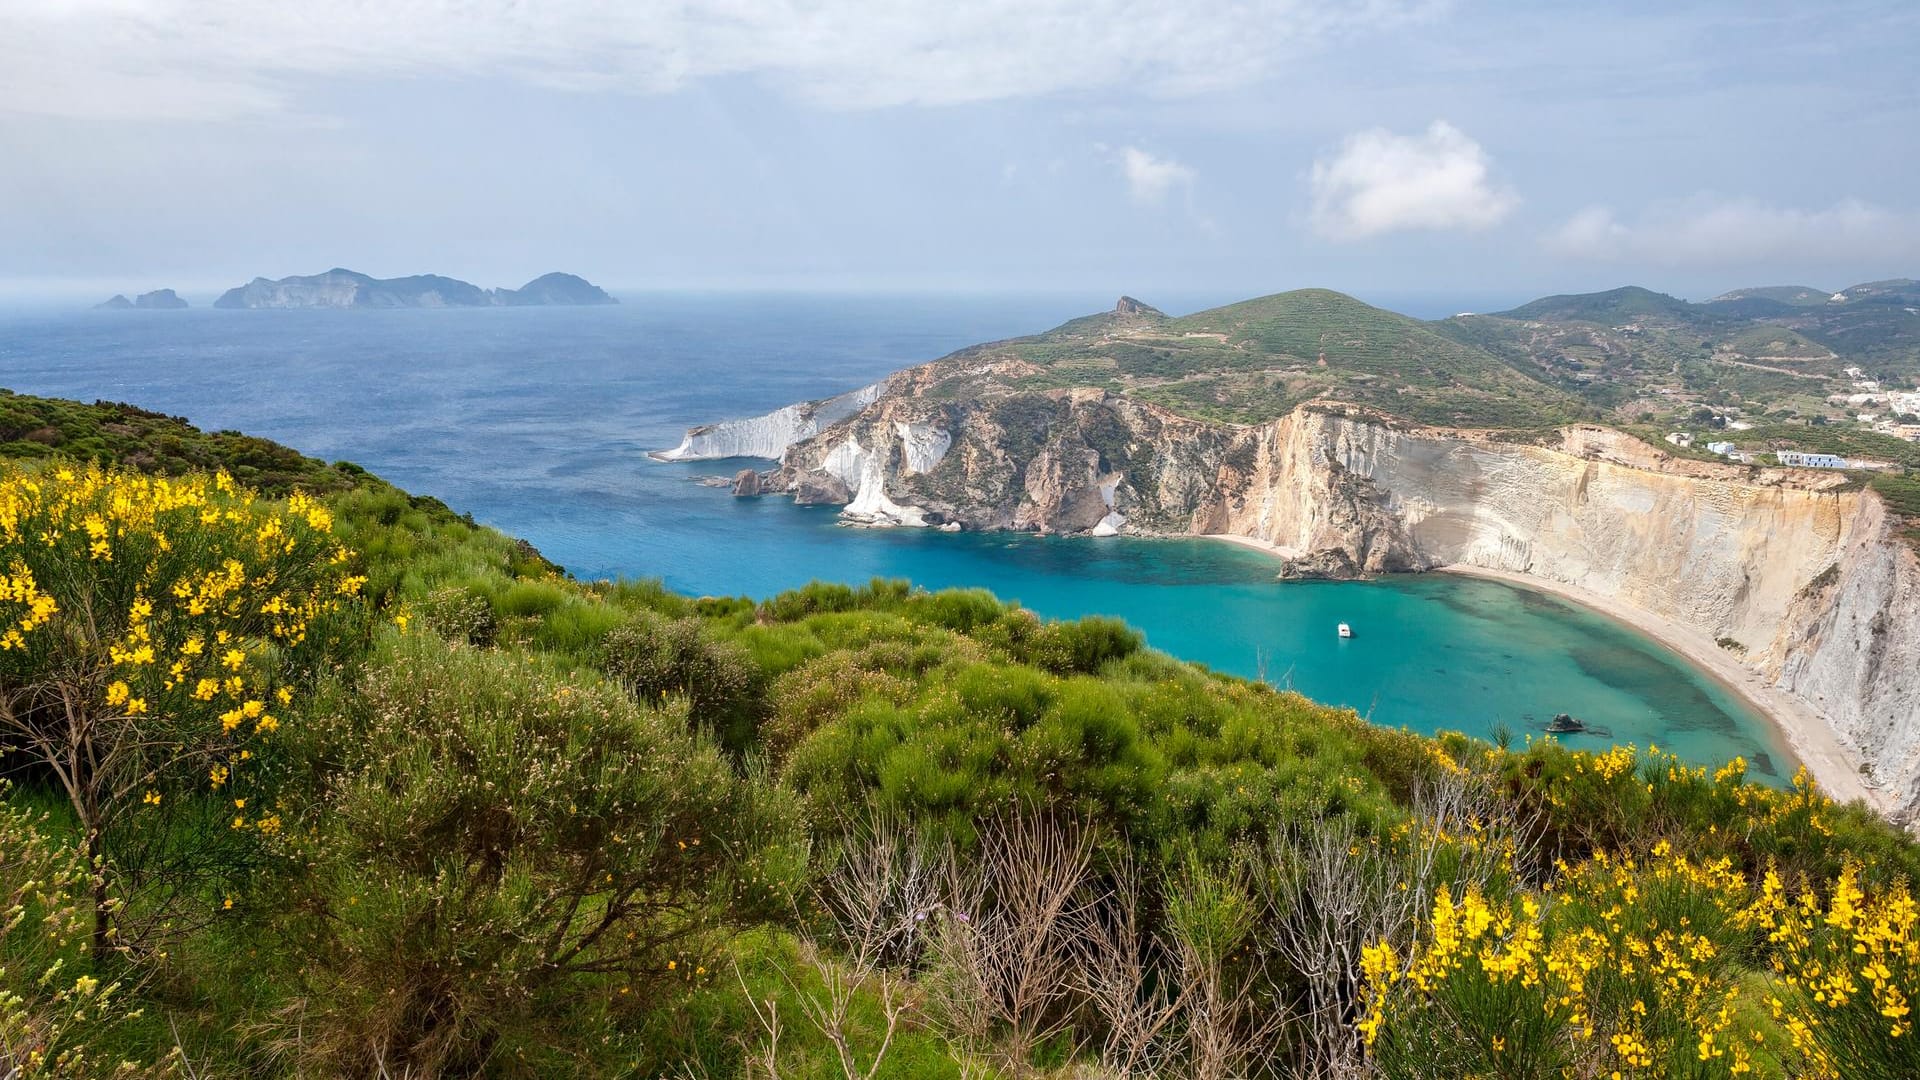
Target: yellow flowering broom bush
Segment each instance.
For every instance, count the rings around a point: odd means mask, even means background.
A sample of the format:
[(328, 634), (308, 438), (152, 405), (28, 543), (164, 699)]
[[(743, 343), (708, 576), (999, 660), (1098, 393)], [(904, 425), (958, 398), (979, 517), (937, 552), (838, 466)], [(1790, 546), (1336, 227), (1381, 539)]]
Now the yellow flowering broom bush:
[(302, 667), (312, 662), (335, 614), (353, 601), (364, 580), (350, 570), (351, 555), (332, 535), (332, 516), (323, 505), (298, 493), (283, 502), (261, 500), (224, 474), (158, 478), (99, 466), (0, 464), (0, 740), (37, 762), (72, 806), (93, 873), (95, 957), (113, 948), (131, 897), (156, 884), (179, 896), (183, 867), (194, 860), (169, 841), (184, 831), (169, 809), (182, 801), (218, 818), (230, 832), (272, 832), (281, 822), (249, 788), (261, 747), (286, 717)]
[(1727, 1077), (1786, 1076), (1826, 1080), (1920, 1078), (1920, 1041), (1913, 1036), (1912, 997), (1920, 991), (1920, 918), (1908, 882), (1862, 886), (1860, 868), (1848, 865), (1831, 883), (1793, 893), (1772, 868), (1756, 884), (1725, 858), (1692, 858), (1661, 842), (1644, 859), (1600, 855), (1574, 868), (1563, 865), (1549, 890), (1505, 900), (1440, 890), (1420, 942), (1404, 956), (1384, 941), (1365, 952), (1366, 1011), (1359, 1025), (1379, 1070), (1388, 1077), (1428, 1076), (1434, 1060), (1460, 1061), (1469, 1076)]
[(1777, 872), (1767, 872), (1748, 918), (1768, 935), (1775, 986), (1766, 1003), (1775, 1019), (1786, 1029), (1804, 1066), (1798, 1074), (1818, 1080), (1890, 1080), (1920, 1076), (1920, 1037), (1915, 1036), (1913, 1006), (1920, 989), (1920, 914), (1908, 883), (1900, 880), (1887, 887), (1861, 886), (1859, 867), (1848, 866), (1822, 897), (1810, 889), (1791, 899)]
[(1747, 883), (1725, 859), (1697, 862), (1661, 844), (1645, 859), (1598, 857), (1575, 868), (1564, 867), (1550, 893), (1492, 900), (1475, 891), (1437, 893), (1423, 941), (1404, 958), (1385, 942), (1366, 952), (1367, 1010), (1360, 1027), (1382, 1072), (1389, 1077), (1429, 1077), (1433, 1061), (1460, 1061), (1466, 1076), (1512, 1077), (1592, 1076), (1701, 1078), (1752, 1075), (1757, 1048), (1750, 1027), (1738, 1024), (1761, 1006), (1742, 994), (1742, 976), (1750, 942)]
[(1538, 811), (1549, 845), (1573, 857), (1603, 851), (1644, 849), (1663, 837), (1688, 836), (1689, 851), (1731, 855), (1750, 879), (1773, 863), (1788, 879), (1833, 880), (1849, 858), (1860, 859), (1885, 876), (1920, 877), (1920, 853), (1865, 805), (1836, 805), (1801, 768), (1783, 783), (1755, 782), (1748, 761), (1738, 757), (1716, 768), (1691, 764), (1657, 747), (1614, 746), (1603, 751), (1572, 751), (1550, 739), (1538, 741), (1519, 754), (1492, 759), (1531, 807)]

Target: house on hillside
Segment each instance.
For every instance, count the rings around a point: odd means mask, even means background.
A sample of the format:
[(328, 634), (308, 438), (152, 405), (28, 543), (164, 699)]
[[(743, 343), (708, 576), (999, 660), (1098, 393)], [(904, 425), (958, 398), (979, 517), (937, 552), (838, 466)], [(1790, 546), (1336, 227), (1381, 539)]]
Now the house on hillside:
[(1844, 457), (1832, 454), (1792, 451), (1777, 451), (1776, 457), (1780, 465), (1795, 467), (1842, 469), (1848, 468), (1848, 462)]
[(1730, 441), (1716, 441), (1707, 443), (1706, 448), (1711, 453), (1723, 456), (1728, 456), (1736, 450), (1736, 444)]
[(1665, 441), (1682, 448), (1689, 448), (1693, 445), (1694, 437), (1691, 432), (1672, 432), (1665, 436)]

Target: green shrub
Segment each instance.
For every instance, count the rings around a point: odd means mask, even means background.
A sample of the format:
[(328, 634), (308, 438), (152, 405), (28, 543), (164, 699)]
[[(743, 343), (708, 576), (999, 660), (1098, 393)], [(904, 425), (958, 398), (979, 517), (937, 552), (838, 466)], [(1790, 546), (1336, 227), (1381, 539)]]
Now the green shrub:
[(952, 589), (913, 597), (906, 607), (915, 619), (962, 633), (970, 633), (977, 628), (997, 622), (1009, 613), (1010, 608), (984, 589)]
[(808, 662), (778, 678), (771, 687), (769, 715), (761, 730), (760, 746), (775, 763), (783, 762), (793, 748), (822, 725), (844, 714), (852, 705), (871, 697), (899, 706), (914, 696), (914, 682), (890, 672), (907, 666), (909, 658), (904, 646), (874, 646), (864, 650), (835, 652)]
[(547, 615), (572, 600), (571, 592), (559, 582), (545, 581), (515, 581), (504, 590), (494, 602), (503, 616), (524, 618)]
[(604, 1030), (581, 1001), (633, 1000), (657, 1008), (685, 986), (673, 972), (704, 963), (711, 931), (775, 902), (751, 861), (778, 835), (773, 808), (762, 803), (677, 711), (641, 708), (616, 688), (536, 660), (487, 651), (455, 650), (422, 635), (409, 635), (372, 669), (354, 714), (334, 721), (340, 767), (326, 779), (324, 802), (311, 819), (313, 872), (303, 886), (316, 944), (312, 961), (301, 969), (310, 1003), (300, 1050), (312, 1068), (339, 1074), (542, 1076), (578, 1072)]
[(857, 602), (853, 588), (835, 583), (814, 582), (800, 589), (780, 594), (760, 604), (760, 617), (773, 622), (791, 622), (814, 614), (852, 610)]
[(491, 601), (462, 588), (451, 587), (436, 590), (423, 599), (416, 607), (417, 615), (425, 627), (448, 641), (483, 647), (493, 645), (498, 631), (498, 624)]
[(670, 619), (643, 613), (603, 635), (597, 649), (597, 666), (642, 704), (659, 707), (675, 696), (686, 698), (692, 723), (716, 734), (723, 745), (736, 754), (744, 753), (753, 743), (763, 708), (763, 678), (748, 653), (737, 645), (709, 638), (700, 619)]
[(1124, 659), (1138, 652), (1145, 644), (1142, 636), (1120, 620), (1106, 617), (1088, 617), (1078, 620), (1047, 623), (1039, 629), (1028, 643), (1024, 658), (1027, 662), (1059, 674), (1094, 674), (1108, 663)]

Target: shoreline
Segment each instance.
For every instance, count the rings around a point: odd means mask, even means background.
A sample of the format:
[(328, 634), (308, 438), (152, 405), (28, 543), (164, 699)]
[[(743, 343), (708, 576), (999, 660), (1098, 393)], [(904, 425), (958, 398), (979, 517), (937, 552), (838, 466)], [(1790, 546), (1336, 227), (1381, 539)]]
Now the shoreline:
[[(1884, 817), (1891, 811), (1882, 791), (1868, 785), (1825, 721), (1806, 703), (1763, 681), (1758, 675), (1701, 632), (1676, 621), (1573, 585), (1517, 572), (1460, 564), (1439, 567), (1434, 572), (1491, 580), (1552, 595), (1618, 622), (1673, 652), (1746, 705), (1770, 725), (1793, 756), (1826, 794), (1842, 804), (1859, 799)], [(1279, 558), (1291, 557), (1291, 551), (1251, 537), (1220, 534), (1191, 534), (1228, 542)]]

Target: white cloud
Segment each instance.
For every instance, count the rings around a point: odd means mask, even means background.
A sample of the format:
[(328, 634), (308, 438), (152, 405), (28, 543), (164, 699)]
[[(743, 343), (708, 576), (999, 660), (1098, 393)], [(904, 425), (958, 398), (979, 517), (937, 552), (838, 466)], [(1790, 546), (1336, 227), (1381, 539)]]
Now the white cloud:
[(1824, 209), (1807, 210), (1774, 206), (1752, 199), (1725, 199), (1703, 195), (1684, 202), (1653, 208), (1631, 224), (1622, 222), (1607, 207), (1595, 206), (1580, 210), (1544, 239), (1549, 250), (1571, 257), (1611, 261), (1638, 261), (1671, 265), (1735, 265), (1770, 259), (1841, 261), (1910, 256), (1920, 249), (1920, 214), (1896, 212), (1854, 199), (1843, 199)]
[(62, 116), (221, 118), (295, 109), (313, 77), (504, 76), (551, 87), (665, 93), (705, 78), (736, 75), (761, 77), (820, 105), (851, 108), (958, 103), (1123, 87), (1157, 95), (1189, 94), (1270, 77), (1292, 58), (1347, 36), (1395, 28), (1431, 16), (1446, 0), (916, 0), (628, 0), (542, 0), (335, 0), (323, 5), (235, 0), (0, 0), (0, 111)]
[(1168, 194), (1177, 189), (1189, 191), (1197, 175), (1193, 169), (1174, 160), (1158, 157), (1136, 147), (1128, 146), (1120, 151), (1120, 167), (1128, 185), (1130, 195), (1137, 202), (1145, 204), (1158, 204), (1164, 202)]
[(1350, 135), (1331, 159), (1316, 160), (1310, 178), (1313, 199), (1312, 220), (1319, 231), (1334, 238), (1353, 239), (1406, 230), (1477, 230), (1499, 223), (1518, 203), (1517, 194), (1493, 179), (1490, 158), (1478, 143), (1445, 121), (1435, 121), (1423, 134), (1399, 135), (1385, 129), (1373, 129)]

